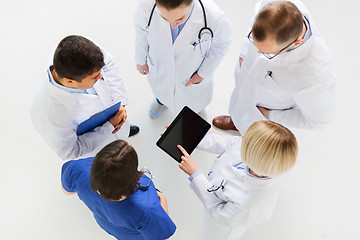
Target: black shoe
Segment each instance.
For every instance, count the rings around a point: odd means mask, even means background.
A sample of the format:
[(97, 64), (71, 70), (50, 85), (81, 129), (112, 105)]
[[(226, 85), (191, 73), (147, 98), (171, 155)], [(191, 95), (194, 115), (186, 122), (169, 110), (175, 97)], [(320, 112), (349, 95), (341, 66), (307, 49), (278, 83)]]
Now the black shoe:
[(140, 130), (138, 126), (134, 125), (130, 125), (130, 128), (129, 137), (136, 135)]

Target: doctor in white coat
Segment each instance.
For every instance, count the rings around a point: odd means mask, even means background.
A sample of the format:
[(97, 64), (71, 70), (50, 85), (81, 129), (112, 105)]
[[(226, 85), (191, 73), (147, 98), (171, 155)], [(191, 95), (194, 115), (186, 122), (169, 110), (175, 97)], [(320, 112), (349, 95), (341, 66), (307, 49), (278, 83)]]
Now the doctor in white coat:
[[(229, 23), (224, 14), (214, 2), (210, 0), (181, 0), (168, 1), (157, 0), (155, 5), (155, 0), (140, 0), (139, 6), (134, 19), (136, 30), (136, 41), (135, 58), (139, 72), (146, 75), (155, 96), (158, 100), (150, 111), (150, 117), (157, 118), (162, 106), (157, 109), (156, 104), (163, 104), (174, 114), (180, 111), (184, 106), (188, 106), (196, 112), (203, 111), (212, 99), (213, 81), (213, 74), (223, 58), (228, 51), (232, 40), (232, 33)], [(199, 33), (202, 37), (199, 44)], [(171, 3), (168, 7), (165, 2)], [(211, 38), (211, 31), (214, 37)], [(208, 28), (201, 31), (204, 27)]]
[(319, 128), (330, 122), (335, 112), (335, 76), (331, 64), (331, 58), (328, 48), (321, 37), (312, 17), (307, 9), (301, 1), (296, 0), (288, 2), (284, 1), (277, 1), (265, 0), (256, 4), (255, 13), (255, 20), (250, 25), (249, 32), (242, 49), (239, 60), (235, 70), (235, 88), (232, 95), (229, 107), (230, 116), (220, 116), (213, 120), (214, 125), (224, 129), (234, 129), (234, 125), (242, 134), (256, 120), (268, 119), (289, 127), (303, 128), (308, 129)]
[[(59, 63), (59, 73), (61, 68), (65, 71), (77, 73), (82, 72), (82, 67), (92, 60), (99, 65), (100, 69), (90, 69), (92, 72), (85, 71), (85, 76), (80, 82), (65, 78), (62, 79), (63, 82), (67, 81), (67, 87), (58, 82), (59, 77), (54, 67), (53, 58), (54, 54), (51, 54), (51, 60), (49, 61), (41, 79), (40, 86), (31, 108), (31, 117), (34, 127), (60, 158), (66, 160), (89, 156), (93, 156), (106, 145), (111, 142), (118, 139), (127, 139), (129, 135), (129, 124), (126, 120), (126, 111), (124, 106), (128, 103), (127, 94), (124, 87), (123, 81), (119, 76), (117, 67), (112, 56), (103, 49), (101, 49), (89, 40), (80, 36), (68, 36), (61, 41), (55, 52), (63, 51), (62, 57), (67, 54), (69, 65), (65, 67)], [(122, 106), (117, 114), (102, 125), (97, 127), (91, 131), (78, 136), (76, 132), (79, 124), (93, 115), (118, 102), (121, 101)], [(90, 68), (93, 68), (90, 63)]]
[(218, 154), (209, 173), (205, 176), (198, 167), (196, 163), (181, 146), (177, 146), (183, 152), (182, 161), (179, 165), (182, 170), (190, 176), (190, 186), (203, 204), (206, 210), (203, 220), (203, 239), (210, 240), (238, 240), (248, 228), (265, 222), (269, 220), (275, 207), (277, 199), (286, 177), (286, 172), (294, 166), (298, 150), (295, 136), (286, 128), (276, 123), (269, 121), (258, 121), (251, 125), (248, 131), (242, 137), (211, 134), (206, 135), (197, 148), (212, 153)]

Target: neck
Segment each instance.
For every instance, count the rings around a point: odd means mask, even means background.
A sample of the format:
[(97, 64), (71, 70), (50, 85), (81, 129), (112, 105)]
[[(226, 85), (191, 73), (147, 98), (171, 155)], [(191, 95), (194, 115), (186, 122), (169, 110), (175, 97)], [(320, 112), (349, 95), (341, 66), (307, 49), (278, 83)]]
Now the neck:
[(55, 82), (63, 86), (65, 86), (63, 81), (61, 81), (61, 79), (56, 72), (54, 68), (51, 70), (51, 72), (52, 76)]
[[(118, 201), (122, 201), (126, 199), (128, 197), (124, 196), (121, 196), (121, 198), (117, 200), (107, 200), (110, 201), (117, 202)], [(101, 194), (98, 190), (97, 192), (101, 197)]]
[(260, 176), (255, 173), (249, 168), (249, 173), (257, 177), (261, 178), (265, 178), (268, 176)]
[(301, 39), (304, 39), (305, 36), (307, 31), (307, 27), (304, 21), (303, 23), (303, 29), (301, 35)]

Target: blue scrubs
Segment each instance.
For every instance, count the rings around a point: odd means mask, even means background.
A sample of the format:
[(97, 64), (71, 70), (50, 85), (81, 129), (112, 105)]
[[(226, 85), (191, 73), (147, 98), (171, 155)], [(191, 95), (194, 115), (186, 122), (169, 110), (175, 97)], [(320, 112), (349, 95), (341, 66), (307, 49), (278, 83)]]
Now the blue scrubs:
[[(156, 190), (152, 181), (147, 191), (138, 190), (131, 196), (122, 201), (108, 201), (102, 198), (98, 193), (91, 190), (90, 185), (90, 171), (93, 158), (85, 158), (87, 159), (73, 160), (65, 163), (62, 168), (62, 173), (61, 177), (62, 185), (67, 192), (77, 192), (79, 197), (88, 207), (92, 212), (98, 224), (108, 233), (119, 239), (123, 239), (142, 240), (146, 239), (153, 240), (162, 240), (168, 238), (173, 235), (176, 229), (175, 225), (168, 215), (161, 206), (159, 200)], [(146, 186), (149, 182), (148, 176), (142, 176), (140, 180), (141, 186)]]

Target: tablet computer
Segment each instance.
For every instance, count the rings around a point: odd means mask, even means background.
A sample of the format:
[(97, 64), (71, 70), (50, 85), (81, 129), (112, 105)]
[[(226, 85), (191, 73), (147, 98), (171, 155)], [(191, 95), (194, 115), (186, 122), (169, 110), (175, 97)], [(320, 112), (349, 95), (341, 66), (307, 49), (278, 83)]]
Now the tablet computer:
[(119, 102), (102, 111), (92, 116), (88, 119), (78, 125), (77, 131), (77, 135), (81, 135), (92, 130), (97, 127), (103, 124), (116, 114), (118, 112), (121, 105), (121, 102)]
[(181, 156), (183, 155), (176, 145), (181, 145), (190, 155), (196, 147), (203, 138), (208, 131), (210, 129), (211, 125), (201, 117), (189, 108), (190, 107), (185, 106), (156, 143), (156, 145), (168, 154), (177, 161), (181, 163)]

